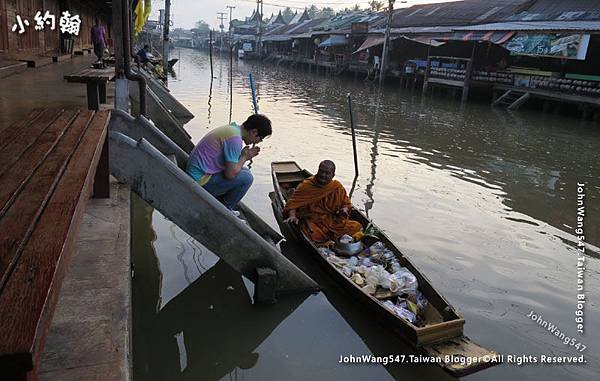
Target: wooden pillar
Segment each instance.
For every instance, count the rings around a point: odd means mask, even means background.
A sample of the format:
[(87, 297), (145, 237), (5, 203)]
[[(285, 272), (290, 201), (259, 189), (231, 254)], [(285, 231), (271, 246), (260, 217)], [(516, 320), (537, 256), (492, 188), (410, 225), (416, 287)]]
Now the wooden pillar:
[(473, 67), (475, 56), (475, 54), (477, 43), (478, 42), (474, 41), (473, 44), (472, 52), (470, 60), (468, 62), (465, 74), (465, 77), (463, 85), (463, 91), (461, 101), (462, 104), (466, 103), (467, 99), (468, 99), (469, 89), (471, 82), (471, 78)]
[(428, 79), (430, 74), (431, 60), (429, 56), (428, 56), (426, 68), (424, 76), (423, 90), (423, 95), (426, 95), (428, 90)]
[(98, 83), (94, 81), (86, 82), (87, 90), (88, 109), (93, 110), (99, 110), (99, 94)]

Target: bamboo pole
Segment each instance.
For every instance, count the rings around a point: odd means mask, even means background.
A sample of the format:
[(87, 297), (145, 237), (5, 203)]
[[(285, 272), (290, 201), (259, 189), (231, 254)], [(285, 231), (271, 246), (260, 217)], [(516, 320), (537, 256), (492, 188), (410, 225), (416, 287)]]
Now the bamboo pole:
[(213, 77), (213, 67), (212, 48), (212, 40), (213, 36), (212, 31), (211, 29), (209, 32), (209, 57), (210, 61), (211, 77), (211, 81)]

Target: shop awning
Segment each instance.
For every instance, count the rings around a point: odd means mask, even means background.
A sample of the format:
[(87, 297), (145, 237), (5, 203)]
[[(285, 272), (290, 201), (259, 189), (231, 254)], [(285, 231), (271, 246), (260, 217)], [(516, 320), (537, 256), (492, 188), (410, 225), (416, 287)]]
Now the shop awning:
[(331, 35), (329, 38), (319, 44), (320, 49), (321, 48), (325, 47), (340, 46), (345, 45), (347, 44), (347, 40), (344, 35)]
[(383, 44), (384, 40), (384, 36), (368, 36), (367, 38), (357, 50), (352, 53), (357, 53), (378, 45)]
[[(408, 40), (419, 43), (433, 46), (435, 47), (440, 46), (445, 44), (446, 42), (442, 41), (438, 41), (430, 37), (424, 36), (408, 37), (403, 35), (401, 36), (390, 36), (390, 41), (402, 38)], [(384, 40), (384, 36), (378, 36), (368, 36), (361, 46), (352, 54), (357, 53), (363, 51), (372, 47), (377, 46), (383, 44)]]
[(292, 38), (292, 36), (286, 35), (267, 35), (269, 36), (264, 36), (262, 39), (263, 42), (270, 42), (268, 41), (277, 42), (290, 41)]
[(446, 44), (446, 41), (438, 41), (443, 38), (441, 37), (419, 36), (411, 37), (403, 36), (399, 36), (399, 38), (401, 38), (415, 42), (436, 47)]
[(516, 32), (514, 31), (459, 31), (455, 32), (454, 36), (450, 38), (451, 40), (472, 41), (488, 41), (497, 44), (503, 44), (509, 40), (514, 36)]

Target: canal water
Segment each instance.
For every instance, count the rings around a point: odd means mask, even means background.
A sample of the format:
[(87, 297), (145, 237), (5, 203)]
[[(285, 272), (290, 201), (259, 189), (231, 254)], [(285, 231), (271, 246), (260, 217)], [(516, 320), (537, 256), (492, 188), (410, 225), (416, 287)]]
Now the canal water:
[[(600, 248), (600, 127), (571, 117), (527, 111), (512, 113), (491, 108), (487, 102), (472, 102), (462, 109), (456, 100), (440, 97), (421, 98), (420, 93), (401, 89), (391, 80), (382, 91), (354, 77), (333, 77), (305, 69), (234, 60), (230, 83), (228, 58), (215, 54), (213, 80), (207, 53), (185, 49), (172, 51), (181, 60), (175, 67), (178, 78), (169, 80), (171, 92), (196, 115), (186, 128), (196, 142), (211, 129), (232, 121), (243, 122), (252, 111), (248, 72), (252, 72), (256, 81), (260, 111), (272, 118), (274, 135), (263, 143), (253, 165), (254, 183), (244, 201), (277, 230), (267, 194), (271, 191), (270, 161), (293, 160), (314, 173), (321, 159), (332, 159), (337, 165), (336, 177), (350, 190), (354, 171), (346, 94), (352, 93), (357, 131), (359, 174), (353, 196), (354, 205), (366, 212), (413, 261), (466, 320), (465, 332), (473, 341), (503, 354), (572, 356), (581, 354), (527, 316), (531, 311), (586, 347), (584, 365), (503, 364), (468, 377), (472, 380), (538, 379), (553, 380), (593, 380), (600, 372)], [(293, 243), (284, 243), (281, 249), (322, 286), (325, 292), (283, 298), (273, 307), (252, 306), (253, 285), (140, 199), (134, 196), (132, 247), (135, 276), (133, 282), (133, 367), (136, 380), (437, 380), (452, 379), (436, 366), (417, 364), (339, 364), (340, 355), (370, 355), (381, 356), (414, 353), (400, 339), (387, 331), (337, 288)], [(584, 183), (586, 253), (584, 257), (585, 334), (578, 333), (575, 318), (577, 307), (577, 183)]]

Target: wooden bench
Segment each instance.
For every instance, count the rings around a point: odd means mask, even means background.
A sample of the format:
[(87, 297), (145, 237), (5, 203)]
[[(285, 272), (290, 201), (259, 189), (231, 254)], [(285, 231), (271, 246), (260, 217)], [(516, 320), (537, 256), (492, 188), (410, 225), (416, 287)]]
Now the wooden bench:
[(0, 132), (0, 235), (0, 380), (30, 380), (36, 378), (40, 358), (64, 276), (88, 199), (93, 190), (96, 197), (108, 197), (108, 149), (107, 128), (111, 111), (36, 109), (20, 121)]
[(99, 105), (105, 103), (106, 103), (106, 83), (115, 79), (115, 70), (113, 66), (112, 68), (102, 69), (87, 68), (80, 71), (80, 72), (70, 74), (64, 76), (64, 79), (71, 83), (85, 83), (87, 86), (87, 90), (88, 108), (91, 110), (99, 110)]

